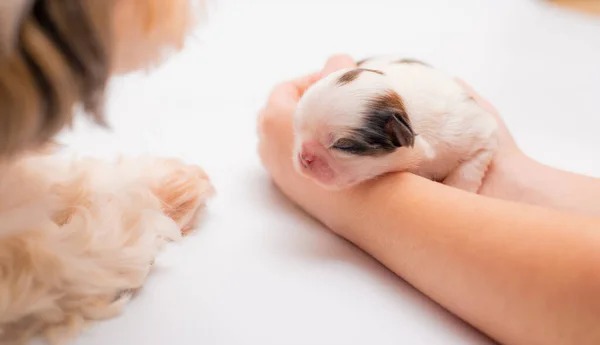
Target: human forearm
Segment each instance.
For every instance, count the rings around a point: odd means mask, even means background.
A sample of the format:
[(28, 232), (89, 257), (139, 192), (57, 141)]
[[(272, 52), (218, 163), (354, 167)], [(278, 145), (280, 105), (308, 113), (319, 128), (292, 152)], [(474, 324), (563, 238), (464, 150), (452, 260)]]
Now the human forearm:
[[(404, 279), (461, 318), (505, 344), (600, 344), (600, 330), (596, 327), (600, 320), (600, 277), (596, 274), (600, 269), (600, 224), (595, 219), (497, 200), (463, 192), (408, 174), (394, 174), (344, 192), (326, 192), (294, 172), (290, 162), (271, 171), (275, 182), (302, 207), (334, 231), (357, 245)], [(286, 147), (279, 147), (282, 159), (287, 158)]]
[(507, 344), (600, 344), (600, 276), (596, 273), (600, 268), (600, 224), (594, 219), (486, 198), (445, 187), (412, 175), (405, 174), (386, 177), (355, 192), (350, 198), (355, 200), (343, 214), (347, 222), (333, 229), (368, 252), (411, 284), (454, 313), (501, 342)]
[(506, 160), (496, 162), (488, 175), (488, 179), (479, 194), (507, 200), (519, 202), (600, 217), (600, 179), (583, 175), (576, 174), (551, 167), (538, 162), (522, 154), (517, 154)]
[[(278, 85), (272, 92), (259, 120), (259, 151), (263, 163), (280, 189), (295, 202), (334, 231), (356, 244), (413, 285), (456, 314), (505, 344), (600, 344), (600, 277), (597, 273), (600, 269), (600, 226), (595, 219), (491, 199), (450, 188), (410, 174), (392, 174), (352, 189), (339, 192), (327, 192), (296, 173), (292, 166), (292, 119), (299, 97), (309, 84), (309, 77)], [(494, 164), (481, 193), (511, 200), (522, 200), (524, 190), (505, 184), (503, 166)], [(521, 154), (505, 128), (501, 126), (501, 149), (494, 163), (512, 163), (511, 158)], [(329, 59), (325, 70), (351, 66), (353, 62), (345, 58)]]

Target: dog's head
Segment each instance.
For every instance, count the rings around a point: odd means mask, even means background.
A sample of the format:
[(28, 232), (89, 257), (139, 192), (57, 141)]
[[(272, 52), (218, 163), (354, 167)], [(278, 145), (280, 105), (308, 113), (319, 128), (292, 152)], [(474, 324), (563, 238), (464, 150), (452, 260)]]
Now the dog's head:
[(103, 124), (104, 91), (109, 77), (114, 74), (127, 72), (159, 64), (169, 53), (180, 49), (188, 33), (194, 28), (205, 5), (202, 0), (12, 0), (0, 2), (0, 157), (11, 156), (24, 150), (36, 148), (52, 139), (62, 128), (71, 124), (75, 106), (80, 106), (99, 123)]
[(337, 71), (320, 80), (307, 90), (300, 100), (294, 120), (295, 138), (294, 160), (297, 171), (314, 180), (321, 185), (329, 189), (346, 188), (365, 180), (387, 172), (394, 167), (406, 165), (411, 158), (410, 151), (414, 144), (415, 135), (401, 97), (393, 89), (387, 76), (382, 71), (362, 68), (355, 68)]

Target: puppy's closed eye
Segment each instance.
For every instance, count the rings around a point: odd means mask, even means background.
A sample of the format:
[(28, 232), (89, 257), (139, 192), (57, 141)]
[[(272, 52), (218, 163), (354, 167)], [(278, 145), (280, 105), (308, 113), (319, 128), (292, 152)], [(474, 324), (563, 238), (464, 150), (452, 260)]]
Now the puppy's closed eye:
[(369, 150), (367, 146), (353, 139), (349, 138), (341, 138), (335, 142), (332, 146), (333, 149), (344, 152), (354, 154), (359, 154), (364, 153)]

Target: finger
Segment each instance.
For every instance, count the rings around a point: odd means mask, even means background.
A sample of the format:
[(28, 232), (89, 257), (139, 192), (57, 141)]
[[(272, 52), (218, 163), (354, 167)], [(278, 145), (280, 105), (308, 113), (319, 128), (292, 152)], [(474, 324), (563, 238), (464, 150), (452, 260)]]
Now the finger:
[(297, 101), (307, 89), (312, 85), (323, 77), (331, 73), (344, 68), (351, 68), (356, 66), (356, 62), (352, 58), (352, 57), (346, 54), (338, 54), (330, 57), (327, 61), (323, 69), (319, 72), (314, 73), (289, 81), (280, 84), (274, 88), (272, 95), (274, 98), (285, 97), (290, 98)]
[(330, 57), (327, 61), (324, 67), (321, 72), (323, 76), (329, 75), (330, 74), (341, 69), (349, 68), (353, 68), (357, 66), (355, 61), (350, 55), (344, 54), (338, 54)]
[(512, 136), (505, 126), (506, 126), (504, 121), (497, 110), (492, 104), (491, 102), (484, 98), (480, 95), (468, 84), (463, 80), (459, 78), (455, 78), (460, 85), (461, 85), (480, 107), (492, 114), (496, 120), (501, 126), (500, 131), (504, 133), (503, 135), (510, 140), (512, 140)]
[(299, 97), (312, 85), (320, 79), (322, 78), (322, 74), (321, 72), (317, 72), (304, 77), (299, 78), (293, 81), (292, 83), (294, 86), (296, 90), (296, 96)]
[(348, 54), (338, 54), (330, 57), (327, 61), (322, 71), (310, 74), (290, 81), (284, 82), (278, 85), (273, 89), (269, 98), (270, 103), (274, 101), (278, 103), (282, 103), (297, 102), (307, 89), (319, 80), (324, 76), (340, 69), (356, 67), (356, 63)]
[[(295, 90), (290, 90), (290, 95), (294, 96), (296, 100), (300, 98), (307, 89), (323, 77), (340, 69), (356, 67), (356, 63), (351, 56), (344, 54), (338, 54), (330, 57), (327, 61), (324, 68), (319, 72), (311, 74), (307, 76), (296, 79), (290, 83)], [(287, 86), (291, 86), (288, 83)]]
[(318, 72), (295, 79), (280, 83), (273, 88), (269, 96), (268, 103), (272, 104), (273, 102), (278, 103), (293, 103), (297, 102), (305, 91), (312, 85), (321, 78), (320, 72)]

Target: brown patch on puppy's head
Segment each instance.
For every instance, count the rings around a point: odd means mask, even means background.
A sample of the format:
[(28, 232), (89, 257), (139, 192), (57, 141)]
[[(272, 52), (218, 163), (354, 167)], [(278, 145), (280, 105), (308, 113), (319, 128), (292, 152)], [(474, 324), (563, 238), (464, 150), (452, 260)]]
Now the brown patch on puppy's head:
[(413, 129), (401, 98), (394, 90), (386, 90), (384, 93), (375, 95), (372, 99), (369, 100), (363, 116), (363, 120), (360, 126), (351, 130), (349, 135), (338, 139), (331, 147), (335, 150), (358, 156), (381, 156), (392, 152), (401, 147), (413, 147), (416, 135)]
[(370, 60), (372, 58), (365, 58), (363, 59), (362, 59), (356, 62), (356, 65), (359, 66)]
[(403, 59), (401, 59), (396, 61), (396, 63), (405, 64), (419, 64), (425, 66), (430, 67), (430, 65), (419, 60), (407, 58)]
[(370, 102), (371, 117), (383, 116), (384, 120), (387, 116), (387, 121), (384, 127), (384, 131), (395, 147), (410, 147), (414, 146), (415, 134), (401, 98), (394, 90), (389, 90), (384, 94), (378, 96)]
[(338, 85), (344, 85), (353, 81), (358, 78), (358, 76), (364, 71), (361, 69), (358, 68), (350, 70), (349, 71), (341, 75), (337, 81)]
[(359, 68), (354, 68), (343, 74), (339, 77), (338, 81), (337, 81), (339, 85), (344, 85), (349, 83), (357, 79), (362, 72), (369, 72), (384, 75), (384, 73), (378, 70)]

